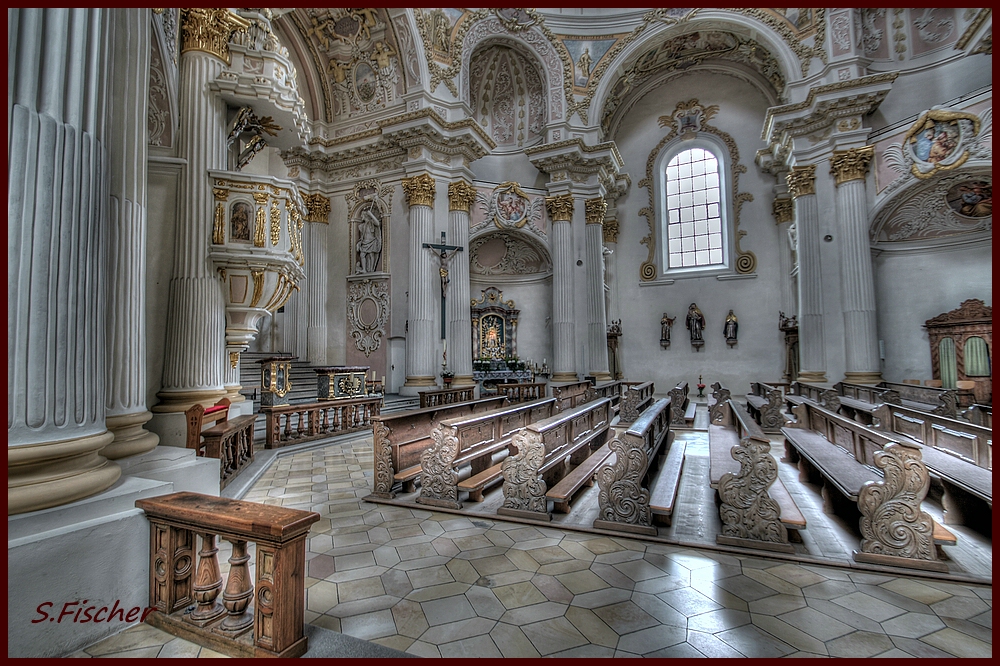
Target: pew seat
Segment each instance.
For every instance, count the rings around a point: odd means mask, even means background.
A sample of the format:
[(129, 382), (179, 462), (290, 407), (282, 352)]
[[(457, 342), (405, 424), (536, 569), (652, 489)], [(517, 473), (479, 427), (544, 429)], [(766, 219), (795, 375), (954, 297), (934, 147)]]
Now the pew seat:
[(579, 490), (585, 486), (592, 486), (597, 469), (613, 454), (606, 443), (574, 468), (556, 484), (546, 492), (546, 498), (554, 502), (554, 511), (567, 514), (570, 510), (570, 503)]
[(679, 486), (685, 456), (686, 442), (673, 440), (670, 445), (665, 461), (654, 479), (650, 488), (650, 506), (652, 514), (657, 521), (669, 526), (675, 509)]

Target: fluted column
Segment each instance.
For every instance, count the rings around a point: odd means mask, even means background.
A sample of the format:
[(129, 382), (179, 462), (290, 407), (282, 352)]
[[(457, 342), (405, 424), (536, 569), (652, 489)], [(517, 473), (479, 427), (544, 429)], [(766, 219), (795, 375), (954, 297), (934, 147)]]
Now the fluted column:
[(834, 152), (831, 162), (831, 174), (835, 176), (837, 217), (840, 223), (841, 239), (841, 267), (846, 360), (845, 380), (854, 383), (877, 383), (882, 380), (878, 350), (874, 282), (868, 234), (869, 226), (865, 185), (865, 180), (873, 155), (873, 146), (864, 147)]
[(435, 386), (435, 342), (434, 331), (435, 297), (440, 298), (438, 290), (440, 282), (433, 255), (421, 246), (425, 242), (433, 242), (433, 207), (435, 196), (435, 180), (426, 173), (401, 181), (408, 202), (410, 229), (409, 240), (410, 254), (408, 283), (409, 289), (408, 328), (405, 347), (405, 387), (420, 387)]
[(311, 365), (326, 366), (328, 341), (326, 305), (327, 297), (327, 262), (328, 220), (331, 206), (329, 199), (320, 194), (313, 194), (304, 196), (308, 212), (307, 221), (308, 238), (306, 244), (309, 289), (308, 296), (307, 360)]
[(793, 265), (792, 249), (788, 241), (789, 230), (794, 220), (793, 200), (786, 192), (776, 196), (772, 203), (772, 212), (779, 231), (779, 264), (781, 271), (781, 311), (789, 316), (797, 314), (797, 294), (792, 292), (791, 285), (792, 285), (791, 276)]
[(147, 114), (150, 56), (151, 23), (148, 9), (114, 9), (112, 13), (115, 38), (113, 55), (110, 115), (115, 138), (110, 145), (109, 175), (110, 183), (107, 346), (106, 383), (106, 425), (116, 439), (101, 452), (106, 458), (115, 459), (146, 452), (155, 448), (160, 438), (143, 427), (152, 415), (146, 408), (145, 258), (146, 254), (147, 142)]
[(588, 338), (590, 374), (600, 382), (610, 380), (607, 346), (607, 315), (605, 307), (603, 225), (607, 204), (603, 197), (585, 200), (586, 238), (586, 265), (588, 304)]
[[(617, 242), (619, 231), (619, 223), (616, 217), (606, 217), (603, 227), (604, 253), (606, 283), (605, 292), (607, 319), (609, 327), (615, 322), (621, 319), (619, 291)], [(612, 373), (612, 379), (620, 379), (624, 355), (620, 340), (615, 354), (616, 360), (616, 368), (611, 368), (610, 351), (609, 352), (609, 372), (614, 369), (618, 376)]]
[(229, 58), (228, 37), (232, 30), (246, 22), (225, 9), (189, 9), (181, 11), (182, 50), (180, 58), (179, 128), (178, 135), (179, 155), (188, 161), (179, 188), (173, 271), (170, 283), (162, 390), (157, 395), (163, 402), (153, 407), (153, 412), (181, 412), (196, 403), (211, 404), (225, 394), (225, 311), (219, 280), (207, 251), (212, 242), (214, 200), (208, 170), (226, 170), (226, 103), (207, 86), (219, 75)]
[(109, 30), (110, 10), (85, 8), (13, 8), (8, 10), (8, 479), (8, 515), (61, 505), (105, 490), (121, 476), (120, 468), (98, 453), (114, 439), (106, 428), (105, 387), (107, 234), (107, 126), (109, 54), (113, 33)]
[(475, 200), (476, 192), (472, 185), (461, 179), (449, 185), (449, 243), (465, 249), (453, 258), (449, 267), (449, 284), (446, 304), (448, 321), (448, 368), (455, 373), (453, 385), (472, 385), (472, 337), (470, 303), (471, 297), (468, 251), (471, 206)]
[(825, 370), (825, 348), (823, 324), (822, 281), (820, 262), (820, 246), (818, 206), (815, 191), (815, 165), (794, 167), (786, 177), (789, 189), (792, 196), (797, 235), (799, 271), (798, 283), (799, 301), (799, 334), (800, 366), (799, 379), (805, 382), (823, 383), (827, 381)]
[(573, 262), (572, 221), (574, 202), (570, 193), (545, 198), (545, 202), (549, 216), (552, 222), (553, 288), (553, 371), (551, 382), (570, 382), (579, 380), (575, 368), (575, 329), (573, 299)]

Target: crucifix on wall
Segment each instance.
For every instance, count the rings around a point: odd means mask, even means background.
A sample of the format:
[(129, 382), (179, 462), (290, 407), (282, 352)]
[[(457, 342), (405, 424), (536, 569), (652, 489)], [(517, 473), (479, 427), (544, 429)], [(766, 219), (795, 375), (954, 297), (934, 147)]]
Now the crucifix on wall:
[(446, 291), (449, 278), (448, 263), (455, 253), (463, 250), (462, 246), (451, 246), (446, 244), (446, 234), (442, 230), (441, 235), (441, 241), (439, 244), (427, 243), (423, 243), (421, 247), (439, 251), (438, 255), (439, 263), (439, 272), (441, 283), (441, 339), (446, 341)]

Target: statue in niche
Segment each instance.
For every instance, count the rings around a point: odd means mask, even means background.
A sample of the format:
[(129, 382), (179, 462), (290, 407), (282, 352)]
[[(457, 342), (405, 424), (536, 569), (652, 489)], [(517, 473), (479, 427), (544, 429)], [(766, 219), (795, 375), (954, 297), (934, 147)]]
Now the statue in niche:
[(372, 273), (377, 271), (382, 249), (382, 232), (381, 221), (371, 208), (365, 208), (361, 214), (361, 219), (358, 225), (358, 232), (359, 238), (356, 244), (357, 256), (356, 273)]
[(234, 241), (251, 242), (251, 220), (253, 217), (253, 210), (251, 206), (244, 202), (237, 202), (232, 209), (230, 224), (230, 239)]
[(660, 344), (663, 349), (670, 347), (670, 341), (671, 328), (676, 318), (668, 317), (668, 313), (663, 313), (661, 320), (661, 335)]
[(694, 302), (689, 307), (686, 319), (686, 325), (690, 333), (691, 344), (697, 349), (704, 345), (703, 332), (706, 322), (702, 312)]
[(724, 333), (727, 344), (731, 347), (737, 343), (738, 321), (732, 309), (730, 309), (724, 324)]

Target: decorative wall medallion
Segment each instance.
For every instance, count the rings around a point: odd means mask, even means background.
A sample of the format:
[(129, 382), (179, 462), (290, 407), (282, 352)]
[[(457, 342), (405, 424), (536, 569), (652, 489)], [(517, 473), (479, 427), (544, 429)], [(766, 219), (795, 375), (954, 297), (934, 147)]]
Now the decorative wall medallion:
[(901, 186), (911, 176), (921, 179), (928, 179), (940, 172), (955, 169), (971, 158), (988, 159), (992, 158), (992, 112), (989, 108), (980, 116), (967, 112), (945, 108), (934, 108), (922, 114), (907, 132), (901, 143), (894, 143), (887, 147), (881, 157), (884, 163), (899, 175), (886, 188), (887, 192)]
[(381, 340), (385, 333), (389, 315), (389, 302), (388, 279), (365, 279), (351, 283), (348, 290), (348, 316), (351, 326), (351, 335), (358, 349), (368, 357), (379, 348)]
[(481, 210), (485, 213), (485, 219), (470, 230), (474, 233), (492, 223), (499, 229), (521, 229), (527, 226), (528, 230), (544, 239), (546, 235), (541, 226), (544, 198), (540, 197), (530, 198), (516, 182), (509, 181), (499, 184), (488, 197), (481, 193), (477, 193), (477, 201)]
[(946, 192), (946, 200), (950, 208), (956, 213), (964, 217), (977, 218), (990, 217), (992, 213), (992, 195), (991, 182), (984, 180), (967, 180), (955, 184)]
[(374, 99), (376, 91), (376, 75), (374, 70), (371, 65), (365, 62), (361, 62), (354, 67), (353, 78), (355, 92), (362, 103), (368, 104)]

